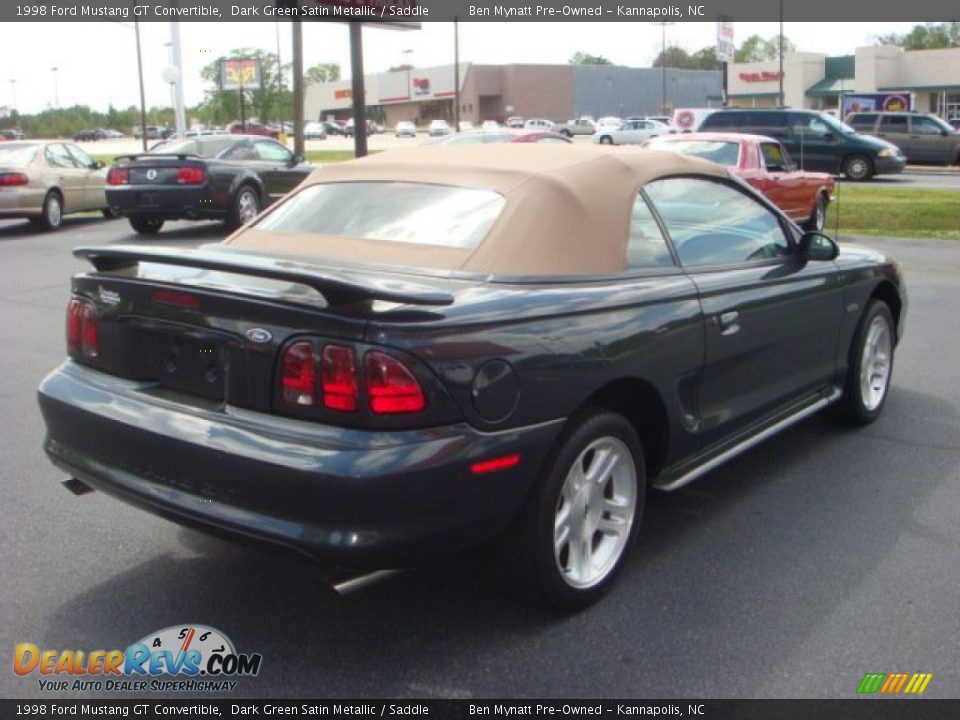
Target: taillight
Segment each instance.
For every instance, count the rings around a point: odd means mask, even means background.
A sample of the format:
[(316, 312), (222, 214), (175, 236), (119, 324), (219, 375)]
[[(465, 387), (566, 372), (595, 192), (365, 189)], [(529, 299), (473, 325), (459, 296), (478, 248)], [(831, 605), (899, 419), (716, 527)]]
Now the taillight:
[(205, 179), (205, 172), (203, 167), (193, 166), (179, 168), (177, 172), (177, 184), (202, 184)]
[(67, 342), (69, 352), (89, 358), (96, 358), (99, 354), (96, 310), (92, 304), (86, 301), (73, 298), (68, 305), (67, 324)]
[(395, 414), (421, 412), (426, 404), (419, 382), (405, 365), (391, 356), (377, 351), (370, 351), (364, 357), (364, 368), (371, 411), (380, 414)]
[(352, 412), (358, 409), (358, 388), (356, 367), (354, 351), (348, 347), (333, 345), (326, 345), (322, 352), (322, 382), (324, 401), (324, 405), (328, 408), (340, 411)]
[(283, 398), (288, 404), (299, 406), (311, 406), (315, 404), (315, 359), (313, 343), (305, 341), (300, 341), (289, 346), (284, 353), (282, 360), (282, 371), (281, 382)]
[(113, 167), (108, 171), (107, 180), (107, 184), (112, 186), (125, 185), (129, 183), (129, 169), (125, 167)]
[(5, 187), (21, 186), (29, 184), (29, 178), (26, 174), (18, 172), (9, 172), (7, 173), (0, 173), (0, 186)]

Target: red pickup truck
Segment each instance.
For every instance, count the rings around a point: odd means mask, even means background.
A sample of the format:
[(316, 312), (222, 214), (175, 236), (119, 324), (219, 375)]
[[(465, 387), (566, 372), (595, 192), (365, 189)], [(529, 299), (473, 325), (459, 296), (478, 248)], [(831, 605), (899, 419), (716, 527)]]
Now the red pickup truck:
[(786, 149), (773, 138), (758, 135), (708, 132), (658, 136), (645, 143), (645, 147), (669, 150), (699, 157), (727, 166), (734, 173), (766, 196), (796, 222), (809, 230), (824, 230), (826, 209), (835, 188), (836, 181), (830, 174), (797, 170)]

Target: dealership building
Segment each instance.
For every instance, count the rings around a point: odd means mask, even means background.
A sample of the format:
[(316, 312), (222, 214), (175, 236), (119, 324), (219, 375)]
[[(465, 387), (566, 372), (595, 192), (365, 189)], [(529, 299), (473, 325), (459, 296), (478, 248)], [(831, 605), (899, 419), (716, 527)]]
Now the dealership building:
[[(722, 76), (721, 71), (642, 68), (602, 65), (545, 65), (525, 64), (485, 65), (461, 63), (459, 69), (460, 93), (460, 119), (477, 123), (486, 120), (502, 121), (513, 115), (563, 121), (584, 115), (605, 116), (658, 115), (662, 108), (721, 106)], [(451, 65), (365, 75), (366, 102), (369, 114), (390, 126), (403, 119), (421, 123), (434, 119), (454, 120), (455, 66)], [(305, 97), (305, 115), (308, 119), (349, 118), (352, 114), (351, 82), (345, 81), (308, 84)]]
[[(854, 55), (831, 57), (817, 53), (799, 52), (785, 55), (783, 65), (783, 82), (784, 104), (788, 106), (821, 109), (838, 108), (841, 94), (876, 92), (913, 95), (913, 108), (918, 111), (935, 113), (946, 119), (960, 117), (960, 48), (914, 51), (907, 51), (895, 46), (871, 46), (857, 48)], [(780, 80), (778, 59), (765, 62), (728, 65), (728, 92), (731, 105), (743, 107), (772, 107), (778, 105)]]

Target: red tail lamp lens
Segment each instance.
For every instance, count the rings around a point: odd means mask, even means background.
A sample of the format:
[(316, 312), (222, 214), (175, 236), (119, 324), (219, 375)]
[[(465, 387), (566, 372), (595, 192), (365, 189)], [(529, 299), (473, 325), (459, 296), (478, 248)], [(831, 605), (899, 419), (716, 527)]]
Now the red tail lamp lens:
[(128, 168), (122, 167), (113, 167), (108, 171), (107, 180), (107, 184), (113, 186), (129, 184), (129, 172)]
[(374, 350), (365, 354), (364, 367), (371, 411), (380, 414), (395, 414), (420, 412), (425, 408), (426, 402), (419, 383), (413, 374), (403, 363), (389, 355)]
[(358, 389), (356, 364), (354, 352), (351, 348), (337, 345), (327, 345), (323, 348), (322, 357), (322, 376), (324, 399), (324, 405), (328, 408), (340, 411), (351, 412), (356, 411), (358, 407)]
[(20, 186), (29, 184), (29, 178), (26, 174), (17, 172), (12, 172), (10, 173), (0, 173), (0, 186), (5, 187)]
[(205, 179), (205, 173), (203, 167), (192, 166), (179, 168), (177, 172), (177, 184), (202, 184)]
[(96, 310), (90, 302), (72, 298), (68, 306), (67, 321), (67, 343), (69, 352), (91, 358), (96, 358), (99, 354)]
[(297, 406), (311, 406), (315, 404), (316, 396), (315, 357), (313, 343), (302, 341), (290, 345), (285, 352), (282, 359), (282, 392), (284, 401), (289, 404)]

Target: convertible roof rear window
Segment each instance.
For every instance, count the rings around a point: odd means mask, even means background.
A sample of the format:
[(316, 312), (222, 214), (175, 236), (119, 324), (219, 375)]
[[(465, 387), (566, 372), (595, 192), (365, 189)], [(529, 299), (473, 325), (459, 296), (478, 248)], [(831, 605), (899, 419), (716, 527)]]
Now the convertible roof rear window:
[(466, 249), (476, 248), (501, 213), (504, 202), (503, 196), (491, 190), (404, 182), (347, 182), (318, 184), (306, 187), (257, 224), (255, 229), (314, 234), (320, 236), (335, 236)]
[(739, 159), (739, 143), (729, 141), (693, 139), (689, 140), (679, 139), (655, 139), (649, 144), (652, 148), (671, 151), (686, 155), (703, 158), (724, 166), (737, 166)]

